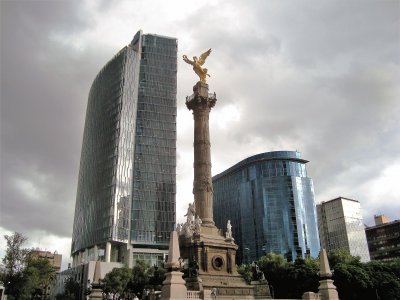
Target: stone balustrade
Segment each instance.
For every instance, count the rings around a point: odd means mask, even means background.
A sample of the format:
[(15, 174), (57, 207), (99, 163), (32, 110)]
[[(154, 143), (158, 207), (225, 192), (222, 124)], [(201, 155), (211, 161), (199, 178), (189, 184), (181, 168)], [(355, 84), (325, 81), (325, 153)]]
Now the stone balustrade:
[(200, 292), (198, 291), (187, 291), (187, 299), (201, 299), (200, 294)]

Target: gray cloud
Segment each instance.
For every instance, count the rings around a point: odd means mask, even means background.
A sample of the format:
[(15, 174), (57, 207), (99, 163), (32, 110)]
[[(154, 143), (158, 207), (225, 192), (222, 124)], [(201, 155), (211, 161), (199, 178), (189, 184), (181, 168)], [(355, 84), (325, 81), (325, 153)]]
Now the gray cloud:
[(47, 2), (2, 2), (1, 63), (2, 67), (1, 112), (2, 125), (1, 138), (2, 183), (1, 220), (2, 225), (11, 230), (27, 231), (39, 229), (63, 236), (70, 235), (75, 189), (82, 131), (84, 114), (86, 104), (84, 100), (90, 84), (90, 77), (95, 76), (93, 70), (82, 68), (82, 62), (93, 67), (95, 61), (83, 52), (77, 60), (76, 54), (51, 40), (51, 36), (56, 32), (70, 33), (85, 25), (85, 21), (79, 17), (78, 7), (68, 2)]

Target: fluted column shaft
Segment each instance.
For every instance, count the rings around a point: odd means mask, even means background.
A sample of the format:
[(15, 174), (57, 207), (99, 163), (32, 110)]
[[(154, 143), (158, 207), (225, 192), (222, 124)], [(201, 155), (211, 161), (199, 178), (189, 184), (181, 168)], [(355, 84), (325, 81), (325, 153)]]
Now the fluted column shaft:
[(213, 191), (211, 173), (211, 159), (209, 125), (209, 114), (216, 101), (216, 97), (209, 97), (208, 90), (208, 85), (202, 82), (199, 82), (193, 87), (194, 93), (192, 99), (186, 102), (188, 109), (193, 111), (194, 121), (194, 175), (193, 192), (195, 200), (195, 206), (196, 212), (202, 221), (203, 226), (214, 226), (213, 215)]

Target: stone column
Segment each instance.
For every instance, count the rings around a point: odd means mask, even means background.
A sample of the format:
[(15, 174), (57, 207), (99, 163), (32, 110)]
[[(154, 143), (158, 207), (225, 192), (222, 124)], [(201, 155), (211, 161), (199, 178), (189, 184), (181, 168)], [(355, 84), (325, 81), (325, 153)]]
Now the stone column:
[(105, 257), (105, 262), (110, 262), (111, 260), (111, 244), (110, 242), (106, 242)]
[(208, 92), (208, 84), (199, 81), (193, 88), (194, 94), (187, 99), (186, 104), (189, 110), (193, 110), (194, 122), (194, 176), (193, 191), (195, 202), (195, 206), (196, 212), (202, 221), (202, 226), (210, 227), (214, 227), (213, 214), (213, 191), (211, 175), (211, 158), (210, 145), (209, 122), (209, 113), (216, 102), (216, 98), (215, 94), (211, 95)]

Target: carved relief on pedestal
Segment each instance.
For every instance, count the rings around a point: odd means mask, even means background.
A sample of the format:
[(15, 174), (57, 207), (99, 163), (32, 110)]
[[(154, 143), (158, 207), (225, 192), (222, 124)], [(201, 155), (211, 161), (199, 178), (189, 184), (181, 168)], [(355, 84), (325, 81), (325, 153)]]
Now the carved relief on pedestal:
[(195, 192), (200, 191), (204, 191), (213, 193), (213, 188), (211, 179), (205, 176), (200, 180), (195, 180), (194, 183), (193, 193), (195, 194)]

